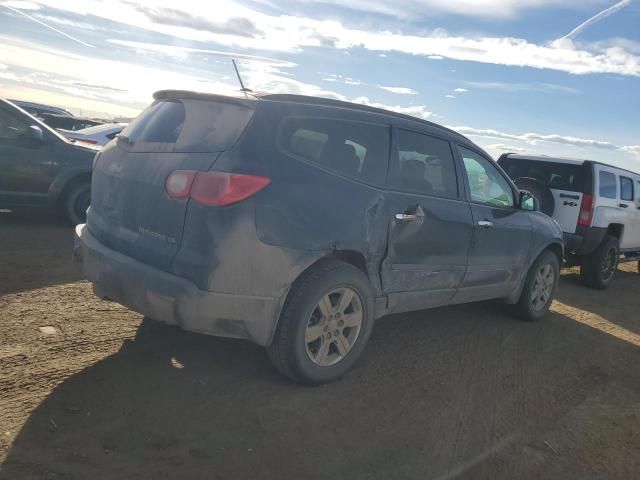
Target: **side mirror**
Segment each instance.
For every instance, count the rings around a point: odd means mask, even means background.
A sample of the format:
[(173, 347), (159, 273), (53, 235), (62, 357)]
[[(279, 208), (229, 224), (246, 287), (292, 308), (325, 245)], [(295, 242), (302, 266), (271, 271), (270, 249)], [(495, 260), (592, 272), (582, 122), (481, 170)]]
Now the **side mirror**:
[(530, 192), (526, 191), (519, 191), (519, 206), (521, 210), (530, 211), (539, 211), (539, 203), (538, 199), (533, 196)]
[(25, 141), (35, 144), (43, 143), (45, 140), (44, 135), (42, 130), (39, 126), (35, 125), (31, 125), (27, 129), (22, 136)]

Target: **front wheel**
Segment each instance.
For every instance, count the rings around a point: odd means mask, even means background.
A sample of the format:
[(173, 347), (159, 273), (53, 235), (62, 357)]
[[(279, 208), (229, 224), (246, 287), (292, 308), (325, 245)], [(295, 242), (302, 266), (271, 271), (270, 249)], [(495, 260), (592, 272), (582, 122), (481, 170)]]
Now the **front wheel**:
[(516, 306), (516, 311), (521, 318), (528, 321), (536, 321), (543, 317), (548, 311), (554, 297), (559, 278), (559, 261), (557, 256), (553, 252), (545, 251), (540, 256), (531, 268), (529, 272), (519, 300)]
[(310, 384), (320, 384), (337, 380), (352, 367), (365, 348), (373, 327), (373, 297), (367, 276), (352, 265), (336, 261), (326, 261), (315, 267), (297, 282), (291, 292), (283, 310), (273, 342), (268, 348), (269, 357), (276, 368), (285, 375), (299, 382)]

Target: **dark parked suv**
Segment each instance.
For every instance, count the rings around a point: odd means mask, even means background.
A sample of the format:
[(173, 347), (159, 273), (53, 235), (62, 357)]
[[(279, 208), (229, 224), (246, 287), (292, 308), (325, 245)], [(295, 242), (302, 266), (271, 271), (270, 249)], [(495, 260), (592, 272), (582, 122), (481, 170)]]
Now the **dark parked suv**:
[(53, 207), (62, 211), (73, 225), (85, 221), (85, 214), (91, 198), (91, 182), (92, 162), (98, 149), (92, 146), (71, 142), (51, 128), (9, 101), (0, 99), (0, 207), (14, 208), (27, 206), (34, 207)]
[(92, 201), (86, 224), (77, 226), (75, 256), (100, 297), (113, 299), (149, 317), (197, 332), (246, 339), (267, 347), (271, 360), (282, 373), (306, 383), (322, 383), (339, 377), (356, 361), (369, 339), (375, 319), (386, 314), (502, 297), (526, 319), (536, 320), (546, 313), (555, 291), (563, 247), (561, 230), (555, 221), (538, 211), (533, 197), (518, 190), (489, 156), (466, 138), (441, 126), (387, 111), (343, 102), (291, 95), (266, 95), (243, 99), (178, 91), (156, 92), (154, 103), (98, 155), (93, 174)]

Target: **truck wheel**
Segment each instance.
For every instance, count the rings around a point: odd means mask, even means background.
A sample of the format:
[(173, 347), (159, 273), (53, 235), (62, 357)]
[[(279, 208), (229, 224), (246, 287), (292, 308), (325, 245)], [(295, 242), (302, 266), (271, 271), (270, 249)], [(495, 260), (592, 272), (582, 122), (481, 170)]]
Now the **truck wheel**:
[(64, 202), (64, 209), (66, 217), (70, 223), (74, 226), (78, 224), (85, 223), (86, 219), (86, 211), (90, 204), (91, 198), (91, 184), (87, 182), (78, 185), (72, 188), (65, 197)]
[(548, 311), (554, 297), (559, 278), (559, 261), (557, 256), (551, 251), (545, 251), (539, 257), (533, 265), (529, 272), (519, 300), (515, 307), (517, 315), (524, 320), (529, 321), (535, 321), (541, 319)]
[(336, 261), (326, 261), (309, 271), (295, 284), (286, 301), (273, 342), (267, 349), (271, 361), (280, 372), (298, 382), (309, 384), (320, 384), (337, 380), (352, 367), (362, 353), (369, 339), (373, 326), (373, 296), (368, 279), (364, 273), (350, 264)]
[(592, 253), (583, 257), (581, 264), (581, 276), (585, 284), (593, 288), (600, 289), (605, 289), (611, 283), (618, 265), (619, 255), (619, 242), (617, 238), (607, 235), (598, 248)]

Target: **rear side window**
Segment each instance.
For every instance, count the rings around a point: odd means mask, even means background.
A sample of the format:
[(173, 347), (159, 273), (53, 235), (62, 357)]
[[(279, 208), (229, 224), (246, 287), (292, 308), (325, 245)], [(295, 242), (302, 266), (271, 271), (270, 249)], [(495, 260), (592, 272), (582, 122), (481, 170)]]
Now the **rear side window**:
[(389, 186), (399, 190), (448, 198), (457, 198), (458, 194), (456, 175), (453, 156), (449, 142), (435, 137), (404, 130), (398, 130), (397, 154), (393, 157), (389, 179)]
[(280, 136), (280, 147), (286, 152), (294, 156), (356, 179), (379, 184), (383, 183), (388, 163), (390, 130), (388, 126), (324, 118), (296, 118), (285, 119)]
[(132, 151), (141, 152), (215, 152), (228, 149), (234, 144), (244, 130), (253, 113), (253, 109), (239, 104), (199, 99), (173, 99), (156, 101), (122, 131), (122, 135), (131, 141), (128, 144)]
[(599, 195), (604, 198), (617, 199), (617, 192), (616, 177), (613, 173), (605, 171), (599, 171)]
[(632, 179), (625, 177), (620, 176), (621, 200), (629, 201), (633, 201), (634, 198), (633, 183)]
[(512, 158), (507, 157), (500, 160), (499, 164), (512, 180), (523, 177), (536, 179), (548, 187), (553, 189), (577, 192), (583, 192), (585, 184), (584, 176), (584, 169), (583, 165), (569, 164), (563, 163)]

